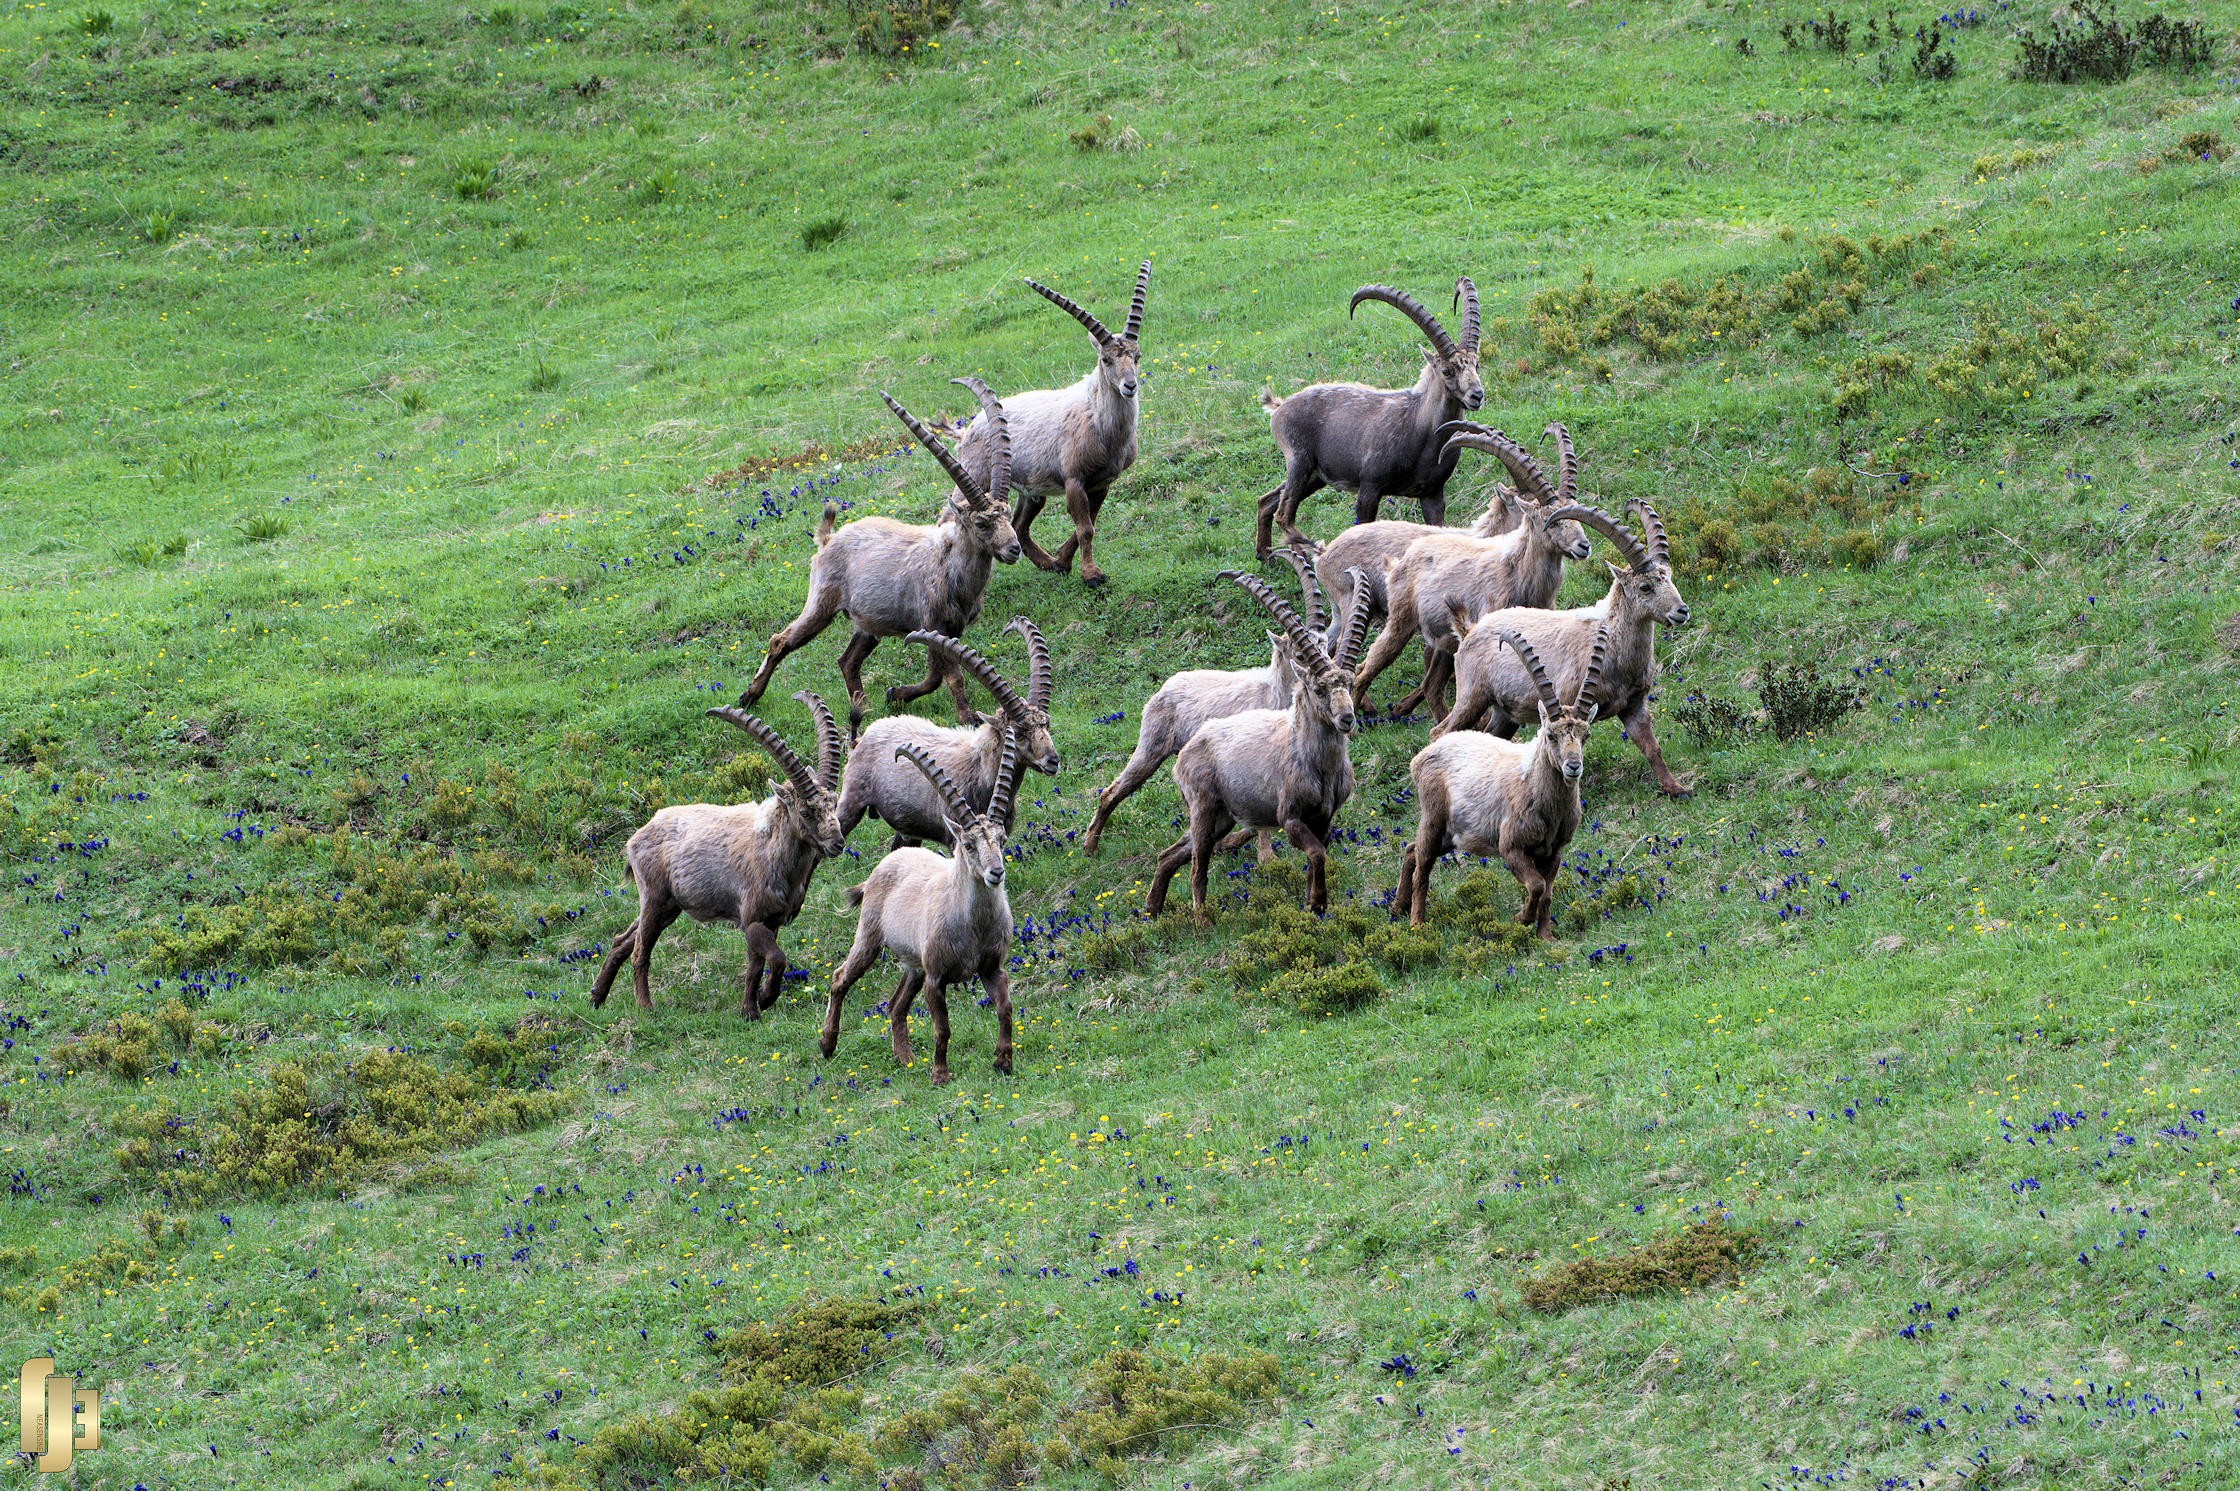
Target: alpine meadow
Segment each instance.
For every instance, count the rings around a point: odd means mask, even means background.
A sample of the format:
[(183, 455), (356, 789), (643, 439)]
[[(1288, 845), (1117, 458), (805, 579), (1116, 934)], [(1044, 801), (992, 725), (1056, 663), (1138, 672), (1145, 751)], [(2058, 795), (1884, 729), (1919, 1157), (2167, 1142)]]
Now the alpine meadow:
[(0, 859), (0, 1311), (11, 1353), (100, 1393), (99, 1441), (34, 1406), (8, 1484), (115, 1488), (1135, 1487), (2082, 1488), (2240, 1485), (2240, 250), (2240, 0), (1907, 7), (1598, 0), (658, 0), (654, 3), (27, 0), (0, 14)]

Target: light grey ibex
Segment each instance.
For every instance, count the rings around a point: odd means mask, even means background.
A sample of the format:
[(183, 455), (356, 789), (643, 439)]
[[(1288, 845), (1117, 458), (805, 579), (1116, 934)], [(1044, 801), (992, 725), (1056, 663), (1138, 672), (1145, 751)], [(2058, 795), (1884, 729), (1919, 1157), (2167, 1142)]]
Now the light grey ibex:
[(1448, 853), (1500, 856), (1525, 893), (1518, 922), (1552, 938), (1552, 883), (1582, 817), (1579, 789), (1585, 745), (1596, 713), (1609, 637), (1607, 625), (1597, 629), (1575, 697), (1566, 706), (1530, 643), (1512, 629), (1500, 628), (1493, 634), (1516, 653), (1530, 675), (1537, 696), (1540, 730), (1532, 742), (1523, 744), (1474, 731), (1457, 731), (1433, 741), (1411, 759), (1410, 772), (1420, 805), (1417, 835), (1401, 857), (1395, 912), (1422, 926), (1427, 918), (1431, 870)]
[(1175, 758), (1174, 776), (1184, 803), (1189, 831), (1161, 854), (1145, 909), (1153, 917), (1163, 910), (1169, 883), (1186, 861), (1191, 867), (1193, 910), (1201, 920), (1206, 914), (1207, 873), (1213, 852), (1233, 826), (1284, 831), (1308, 859), (1307, 903), (1317, 914), (1327, 909), (1326, 846), (1332, 820), (1351, 795), (1354, 778), (1347, 745), (1356, 723), (1349, 673), (1366, 632), (1366, 597), (1357, 578), (1353, 610), (1335, 656), (1306, 622), (1256, 577), (1231, 570), (1222, 574), (1252, 594), (1281, 625), (1292, 646), (1282, 663), (1294, 672), (1289, 710), (1256, 709), (1203, 724)]
[[(1016, 496), (1011, 518), (1026, 557), (1042, 570), (1065, 571), (1078, 551), (1083, 582), (1100, 586), (1107, 578), (1092, 557), (1096, 523), (1110, 486), (1136, 461), (1139, 405), (1140, 334), (1152, 264), (1142, 262), (1124, 329), (1116, 336), (1078, 303), (1029, 278), (1025, 283), (1082, 324), (1096, 346), (1097, 363), (1084, 378), (1062, 389), (1014, 392), (1004, 402), (1011, 440), (1011, 483)], [(1032, 524), (1050, 495), (1063, 492), (1074, 531), (1053, 556), (1033, 541)], [(985, 476), (989, 454), (988, 425), (984, 415), (965, 430), (958, 455), (975, 474)]]
[(1463, 333), (1459, 341), (1413, 296), (1377, 283), (1356, 290), (1348, 314), (1366, 299), (1390, 304), (1410, 318), (1431, 342), (1422, 375), (1407, 389), (1378, 389), (1355, 383), (1314, 384), (1280, 400), (1263, 394), (1275, 439), (1286, 461), (1285, 479), (1258, 501), (1255, 554), (1263, 560), (1271, 554), (1273, 524), (1281, 523), (1288, 542), (1297, 546), (1305, 537), (1296, 527), (1296, 512), (1305, 498), (1326, 485), (1355, 493), (1355, 523), (1375, 520), (1383, 496), (1419, 499), (1424, 522), (1437, 527), (1444, 522), (1445, 486), (1455, 466), (1454, 454), (1443, 451), (1442, 426), (1485, 402), (1479, 367), (1479, 306), (1474, 284), (1466, 277), (1456, 281), (1456, 305), (1464, 310)]
[(1532, 457), (1500, 431), (1460, 424), (1449, 440), (1448, 450), (1473, 449), (1497, 455), (1518, 485), (1520, 521), (1513, 529), (1489, 539), (1441, 529), (1425, 535), (1390, 562), (1387, 575), (1388, 621), (1355, 674), (1356, 700), (1366, 711), (1368, 688), (1414, 638), (1422, 639), (1426, 666), (1420, 687), (1394, 705), (1394, 714), (1405, 714), (1424, 701), (1439, 709), (1458, 639), (1449, 617), (1459, 613), (1473, 620), (1491, 610), (1547, 607), (1562, 585), (1565, 559), (1585, 561), (1592, 550), (1578, 520), (1561, 512), (1576, 499), (1577, 461), (1567, 429), (1551, 423), (1545, 432), (1555, 439), (1560, 455), (1557, 481), (1552, 485)]
[(639, 916), (614, 937), (591, 990), (592, 1007), (602, 1006), (625, 958), (631, 960), (636, 1004), (650, 1010), (650, 959), (658, 938), (681, 913), (703, 922), (730, 922), (740, 927), (749, 944), (739, 1013), (752, 1020), (777, 1000), (787, 965), (775, 935), (798, 915), (816, 864), (844, 852), (835, 799), (842, 754), (839, 728), (821, 699), (806, 691), (793, 695), (813, 712), (818, 734), (817, 765), (814, 771), (763, 721), (732, 707), (706, 711), (746, 732), (768, 751), (785, 775), (771, 798), (741, 805), (692, 804), (662, 808), (627, 841), (626, 862), (639, 894)]
[[(761, 665), (739, 701), (743, 708), (759, 700), (781, 660), (819, 635), (843, 611), (854, 627), (838, 663), (850, 697), (850, 734), (859, 731), (866, 708), (861, 667), (881, 639), (923, 630), (958, 637), (980, 613), (993, 562), (1014, 563), (1021, 551), (1005, 505), (1009, 464), (1003, 407), (977, 378), (953, 379), (976, 394), (992, 434), (985, 482), (968, 471), (938, 438), (887, 393), (880, 397), (948, 473), (956, 488), (937, 523), (914, 526), (876, 515), (860, 518), (834, 532), (837, 509), (827, 502), (816, 535), (818, 550), (810, 565), (808, 593), (799, 616), (773, 636)], [(889, 688), (889, 704), (912, 702), (948, 682), (960, 720), (975, 720), (961, 673), (936, 653), (923, 684)]]
[(1055, 775), (1061, 766), (1048, 719), (1053, 670), (1046, 640), (1029, 619), (1016, 616), (1004, 630), (1025, 637), (1030, 656), (1028, 688), (1023, 698), (986, 657), (955, 639), (930, 632), (914, 632), (904, 639), (943, 654), (951, 664), (981, 681), (996, 698), (1001, 713), (973, 727), (949, 728), (913, 715), (891, 715), (871, 723), (854, 743), (842, 781), (838, 812), (842, 834), (850, 833), (867, 813), (885, 822), (901, 843), (925, 841), (947, 844), (948, 808), (925, 774), (896, 753), (901, 743), (914, 743), (943, 768), (975, 811), (986, 812), (992, 799), (1007, 732), (1018, 737), (1026, 764), (1047, 775)]
[(1499, 641), (1504, 627), (1523, 635), (1543, 661), (1560, 694), (1577, 689), (1597, 632), (1607, 624), (1610, 639), (1598, 699), (1602, 715), (1620, 720), (1625, 733), (1650, 763), (1662, 793), (1679, 797), (1689, 790), (1670, 772), (1654, 733), (1648, 707), (1656, 676), (1654, 637), (1656, 625), (1683, 626), (1691, 616), (1673, 581), (1667, 540), (1661, 519), (1650, 505), (1637, 499), (1627, 509), (1641, 524), (1646, 544), (1602, 510), (1577, 504), (1554, 510), (1606, 535), (1625, 557), (1625, 570), (1613, 565), (1611, 590), (1594, 606), (1558, 611), (1515, 608), (1487, 613), (1472, 627), (1467, 616), (1456, 617), (1456, 630), (1466, 633), (1455, 653), (1456, 705), (1432, 731), (1434, 740), (1459, 729), (1484, 728), (1506, 738), (1533, 715), (1538, 689), (1521, 661)]
[(821, 1054), (828, 1059), (836, 1052), (843, 997), (886, 950), (904, 967), (889, 1006), (890, 1042), (897, 1062), (908, 1066), (914, 1059), (907, 1014), (922, 989), (936, 1029), (932, 1081), (946, 1083), (950, 1028), (946, 995), (950, 987), (978, 978), (993, 999), (999, 1028), (993, 1067), (1004, 1075), (1012, 1071), (1014, 1026), (1007, 969), (1014, 924), (1004, 885), (1006, 830), (1018, 767), (1017, 736), (1008, 730), (988, 812), (977, 812), (932, 755), (910, 742), (895, 749), (921, 771), (939, 794), (948, 815), (946, 835), (954, 853), (948, 858), (926, 848), (908, 847), (891, 851), (847, 900), (861, 907), (853, 945), (833, 976), (820, 1041)]

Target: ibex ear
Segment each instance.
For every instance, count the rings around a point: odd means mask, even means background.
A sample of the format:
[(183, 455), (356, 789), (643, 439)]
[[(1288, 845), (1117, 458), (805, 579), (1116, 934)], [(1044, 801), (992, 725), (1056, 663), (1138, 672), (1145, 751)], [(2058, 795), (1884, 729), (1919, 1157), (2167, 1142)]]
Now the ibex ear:
[(1605, 560), (1606, 567), (1610, 572), (1613, 580), (1621, 582), (1625, 579), (1629, 572), (1618, 565)]
[(1584, 720), (1587, 725), (1591, 727), (1592, 723), (1599, 717), (1599, 703), (1589, 705), (1585, 713)]
[(1541, 723), (1544, 728), (1551, 724), (1552, 720), (1547, 703), (1544, 699), (1535, 699)]

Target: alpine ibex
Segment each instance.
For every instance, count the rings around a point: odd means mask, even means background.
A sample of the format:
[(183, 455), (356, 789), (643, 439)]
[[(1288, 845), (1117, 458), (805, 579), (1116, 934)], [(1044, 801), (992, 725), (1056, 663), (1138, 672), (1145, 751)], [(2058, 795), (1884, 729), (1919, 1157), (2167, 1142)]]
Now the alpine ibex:
[[(1279, 633), (1271, 633), (1271, 660), (1267, 667), (1235, 671), (1191, 670), (1170, 676), (1143, 705), (1137, 746), (1120, 773), (1103, 791), (1081, 844), (1084, 855), (1096, 854), (1105, 826), (1117, 807), (1136, 792), (1209, 721), (1253, 710), (1285, 710), (1291, 704), (1293, 667), (1287, 660), (1290, 643)], [(1321, 598), (1313, 573), (1293, 550), (1276, 550), (1297, 572), (1312, 629), (1320, 629)], [(1271, 857), (1267, 833), (1260, 834), (1262, 860)], [(1333, 636), (1325, 646), (1339, 645)]]
[[(1082, 581), (1096, 587), (1106, 579), (1092, 557), (1096, 521), (1110, 487), (1136, 460), (1141, 325), (1152, 266), (1148, 259), (1141, 264), (1129, 313), (1118, 337), (1079, 304), (1030, 278), (1026, 284), (1080, 322), (1095, 343), (1098, 362), (1081, 381), (1061, 389), (1018, 392), (1005, 401), (1012, 448), (1013, 524), (1026, 557), (1043, 570), (1065, 571), (1079, 550)], [(1033, 541), (1031, 527), (1049, 495), (1063, 491), (1075, 532), (1052, 556)], [(982, 417), (967, 428), (959, 445), (959, 456), (976, 475), (986, 476), (988, 426)]]
[[(1060, 765), (1048, 718), (1053, 669), (1046, 641), (1030, 619), (1014, 617), (1004, 631), (1024, 635), (1029, 649), (1029, 685), (1023, 698), (985, 657), (955, 639), (930, 632), (914, 632), (904, 639), (944, 654), (950, 663), (980, 680), (996, 698), (1001, 713), (973, 727), (949, 728), (912, 715), (891, 715), (871, 723), (853, 745), (841, 786), (838, 813), (842, 832), (847, 835), (866, 814), (882, 819), (901, 842), (947, 843), (948, 808), (925, 775), (896, 754), (901, 743), (913, 743), (945, 770), (975, 811), (989, 811), (1007, 733), (1020, 740), (1026, 764), (1047, 775), (1056, 775)], [(1007, 816), (1001, 825), (1007, 833), (1013, 825)]]
[(1577, 519), (1559, 513), (1575, 500), (1577, 461), (1567, 429), (1551, 423), (1544, 432), (1555, 439), (1560, 455), (1558, 480), (1552, 488), (1536, 461), (1500, 431), (1465, 425), (1449, 439), (1448, 450), (1472, 449), (1495, 454), (1507, 468), (1521, 496), (1519, 526), (1490, 539), (1440, 529), (1421, 538), (1390, 563), (1387, 577), (1388, 621), (1355, 676), (1356, 702), (1366, 709), (1368, 688), (1414, 637), (1421, 637), (1426, 660), (1420, 687), (1394, 705), (1394, 714), (1405, 714), (1424, 701), (1439, 707), (1457, 639), (1449, 617), (1458, 613), (1472, 619), (1495, 609), (1546, 607), (1561, 587), (1565, 559), (1584, 561), (1592, 551)]
[(913, 742), (894, 748), (926, 776), (945, 806), (950, 857), (917, 846), (893, 850), (847, 898), (861, 909), (853, 945), (832, 979), (819, 1051), (828, 1060), (836, 1051), (843, 997), (886, 950), (904, 967), (901, 979), (889, 1003), (890, 1039), (896, 1061), (907, 1066), (914, 1058), (906, 1017), (921, 988), (936, 1026), (932, 1081), (945, 1084), (950, 1033), (946, 991), (978, 977), (994, 1002), (999, 1028), (994, 1064), (998, 1073), (1011, 1073), (1014, 1030), (1007, 969), (1014, 924), (1004, 885), (1006, 832), (1018, 767), (1018, 737), (1008, 729), (987, 813), (977, 812), (936, 760)]
[(1327, 909), (1326, 843), (1332, 821), (1354, 787), (1347, 742), (1356, 725), (1349, 673), (1366, 631), (1366, 598), (1361, 580), (1355, 578), (1353, 607), (1335, 656), (1314, 629), (1255, 576), (1227, 570), (1223, 575), (1251, 593), (1281, 625), (1292, 647), (1279, 663), (1293, 672), (1289, 710), (1258, 709), (1207, 722), (1176, 756), (1173, 773), (1188, 817), (1188, 832), (1161, 854), (1145, 910), (1153, 917), (1163, 910), (1169, 883), (1185, 861), (1191, 863), (1193, 912), (1202, 920), (1206, 912), (1207, 873), (1214, 850), (1233, 826), (1284, 831), (1308, 859), (1308, 905), (1317, 914)]
[(1348, 315), (1365, 299), (1390, 304), (1414, 321), (1430, 342), (1423, 373), (1412, 387), (1390, 391), (1353, 383), (1314, 384), (1280, 400), (1261, 395), (1287, 466), (1284, 481), (1259, 500), (1255, 552), (1263, 561), (1271, 552), (1273, 524), (1280, 522), (1290, 544), (1304, 540), (1294, 521), (1303, 499), (1327, 485), (1355, 493), (1357, 524), (1376, 520), (1383, 496), (1419, 499), (1425, 524), (1444, 524), (1445, 488), (1456, 460), (1442, 449), (1441, 426), (1484, 404), (1484, 389), (1478, 369), (1479, 311), (1476, 287), (1467, 277), (1457, 280), (1455, 303), (1464, 310), (1463, 335), (1459, 342), (1412, 296), (1381, 283), (1363, 286), (1353, 295)]
[[(744, 805), (685, 804), (663, 808), (628, 840), (625, 857), (639, 894), (639, 915), (613, 939), (591, 990), (592, 1007), (602, 1006), (625, 958), (631, 959), (636, 1004), (650, 1010), (650, 959), (656, 941), (681, 913), (703, 922), (728, 921), (740, 927), (749, 944), (739, 1013), (752, 1020), (777, 1001), (787, 965), (775, 935), (798, 915), (816, 864), (845, 850), (834, 799), (843, 755), (839, 728), (820, 697), (804, 691), (792, 695), (811, 709), (818, 732), (817, 765), (814, 771), (763, 721), (732, 707), (706, 711), (748, 733), (769, 752), (786, 776), (769, 799)], [(767, 968), (767, 989), (757, 989)]]
[(1525, 892), (1518, 922), (1552, 938), (1552, 882), (1582, 817), (1579, 788), (1585, 744), (1596, 712), (1610, 629), (1597, 627), (1576, 695), (1566, 707), (1529, 641), (1505, 626), (1492, 634), (1516, 653), (1529, 673), (1537, 696), (1540, 730), (1526, 745), (1474, 731), (1457, 731), (1433, 741), (1411, 759), (1410, 772), (1419, 800), (1419, 831), (1401, 858), (1394, 915), (1406, 912), (1412, 924), (1423, 925), (1427, 916), (1431, 870), (1447, 853), (1500, 856)]
[[(828, 501), (815, 534), (818, 550), (810, 565), (808, 594), (799, 616), (771, 638), (764, 660), (739, 701), (742, 708), (759, 700), (781, 660), (816, 637), (843, 611), (854, 627), (838, 663), (850, 696), (850, 735), (860, 729), (866, 706), (860, 669), (880, 640), (922, 630), (958, 637), (980, 613), (993, 562), (1014, 563), (1022, 550), (1006, 509), (1009, 454), (1003, 407), (977, 378), (954, 379), (976, 394), (991, 433), (985, 481), (971, 474), (938, 438), (887, 393), (880, 397), (947, 473), (957, 487), (940, 519), (933, 525), (911, 525), (880, 516), (863, 517), (834, 532), (837, 509)], [(936, 652), (923, 684), (889, 688), (888, 703), (910, 703), (948, 682), (960, 721), (975, 720), (961, 673)]]
[(1611, 567), (1614, 582), (1605, 597), (1594, 606), (1558, 611), (1515, 608), (1488, 613), (1473, 627), (1466, 616), (1455, 617), (1456, 630), (1465, 632), (1454, 661), (1458, 695), (1454, 709), (1433, 729), (1432, 738), (1482, 725), (1498, 736), (1512, 737), (1519, 723), (1530, 718), (1538, 688), (1513, 653), (1504, 651), (1498, 635), (1505, 627), (1522, 635), (1545, 661), (1559, 691), (1576, 690), (1597, 632), (1607, 623), (1610, 645), (1597, 698), (1604, 717), (1616, 717), (1654, 769), (1660, 791), (1678, 797), (1688, 791), (1668, 768), (1654, 734), (1648, 707), (1656, 676), (1653, 635), (1656, 625), (1683, 626), (1691, 614), (1673, 582), (1664, 527), (1654, 508), (1637, 499), (1628, 505), (1647, 537), (1646, 545), (1601, 509), (1573, 504), (1553, 511), (1602, 532), (1620, 549), (1628, 568)]

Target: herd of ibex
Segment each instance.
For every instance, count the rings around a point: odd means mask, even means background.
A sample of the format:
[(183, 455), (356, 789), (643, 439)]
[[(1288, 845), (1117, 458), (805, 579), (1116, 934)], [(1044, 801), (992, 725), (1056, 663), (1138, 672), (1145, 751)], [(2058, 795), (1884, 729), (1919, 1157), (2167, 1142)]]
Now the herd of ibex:
[[(1285, 464), (1284, 480), (1257, 502), (1257, 558), (1282, 558), (1295, 574), (1305, 615), (1252, 573), (1223, 571), (1275, 621), (1266, 667), (1176, 673), (1144, 703), (1137, 749), (1099, 799), (1081, 849), (1094, 856), (1113, 811), (1171, 758), (1187, 830), (1158, 856), (1145, 914), (1160, 915), (1173, 877), (1188, 865), (1194, 913), (1205, 916), (1211, 857), (1257, 834), (1263, 858), (1280, 832), (1307, 858), (1309, 908), (1326, 910), (1326, 841), (1355, 784), (1349, 749), (1373, 682), (1416, 639), (1424, 652), (1423, 680), (1394, 714), (1454, 698), (1409, 766), (1421, 817), (1401, 862), (1392, 914), (1426, 920), (1432, 867), (1450, 853), (1500, 857), (1524, 890), (1519, 922), (1552, 937), (1552, 884), (1580, 820), (1584, 746), (1595, 719), (1615, 716), (1668, 795), (1685, 795), (1650, 726), (1655, 627), (1685, 624), (1660, 515), (1639, 499), (1626, 510), (1639, 532), (1577, 494), (1578, 463), (1566, 428), (1554, 423), (1555, 480), (1511, 437), (1461, 416), (1482, 406), (1477, 289), (1458, 279), (1459, 340), (1415, 298), (1383, 284), (1360, 287), (1350, 307), (1377, 300), (1405, 313), (1429, 340), (1423, 375), (1405, 390), (1329, 382), (1263, 401)], [(888, 1007), (895, 1058), (912, 1060), (907, 1014), (921, 991), (935, 1023), (934, 1081), (947, 1081), (949, 987), (980, 980), (998, 1012), (997, 1071), (1011, 1071), (1013, 1035), (1008, 975), (1013, 923), (1003, 880), (1020, 770), (1059, 771), (1050, 715), (1054, 665), (1043, 633), (1023, 615), (1004, 628), (1025, 638), (1031, 665), (1023, 694), (961, 636), (979, 616), (993, 565), (1021, 558), (1103, 584), (1091, 553), (1104, 496), (1137, 457), (1140, 334), (1152, 268), (1144, 263), (1120, 334), (1056, 290), (1026, 282), (1089, 331), (1098, 361), (1078, 383), (999, 399), (977, 378), (960, 378), (980, 407), (962, 434), (933, 431), (885, 394), (887, 406), (947, 472), (955, 490), (930, 526), (868, 515), (836, 528), (837, 508), (825, 504), (801, 614), (776, 634), (737, 708), (710, 710), (763, 744), (784, 774), (774, 796), (757, 804), (666, 807), (631, 837), (625, 855), (640, 897), (639, 917), (614, 938), (591, 995), (600, 1005), (627, 958), (638, 1004), (650, 1008), (649, 963), (654, 942), (679, 914), (738, 924), (749, 942), (740, 1013), (755, 1019), (776, 1000), (787, 965), (776, 936), (799, 913), (811, 876), (866, 815), (881, 819), (894, 845), (848, 901), (861, 909), (854, 944), (830, 984), (820, 1050), (834, 1054), (844, 994), (888, 951), (903, 970)], [(854, 629), (838, 660), (850, 704), (848, 741), (818, 696), (797, 692), (818, 725), (815, 769), (751, 713), (779, 664), (845, 613)], [(888, 690), (891, 705), (950, 687), (958, 727), (898, 714), (864, 725), (863, 661), (889, 636), (926, 649), (925, 681)], [(1494, 455), (1510, 478), (1468, 528), (1445, 527), (1445, 488), (1464, 449)], [(1549, 611), (1568, 565), (1589, 560), (1591, 531), (1617, 549), (1609, 592), (1592, 606)], [(1355, 525), (1322, 546), (1295, 526), (1301, 501), (1325, 485), (1355, 493)], [(1063, 491), (1075, 533), (1052, 555), (1033, 543), (1030, 526), (1048, 496)], [(1423, 522), (1378, 520), (1385, 497), (1416, 499)], [(989, 691), (996, 713), (973, 710), (968, 680)], [(1536, 717), (1530, 744), (1512, 738)]]

